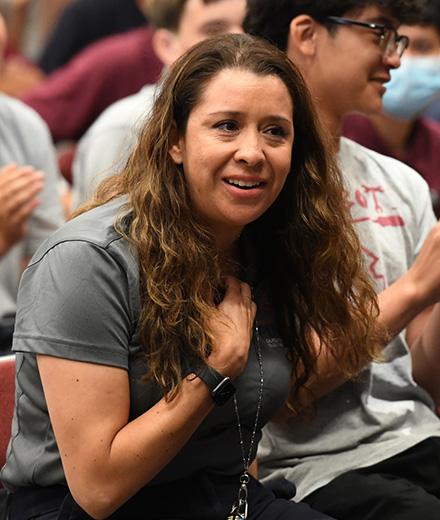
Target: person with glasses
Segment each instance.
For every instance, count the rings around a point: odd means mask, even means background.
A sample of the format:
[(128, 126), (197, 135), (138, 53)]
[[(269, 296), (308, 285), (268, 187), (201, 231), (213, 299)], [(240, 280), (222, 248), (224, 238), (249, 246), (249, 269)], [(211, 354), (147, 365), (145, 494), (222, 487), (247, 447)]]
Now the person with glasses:
[[(309, 407), (267, 427), (259, 451), (259, 476), (267, 483), (284, 478), (296, 485), (295, 501), (305, 501), (315, 509), (341, 520), (438, 520), (440, 513), (440, 422), (435, 412), (435, 403), (440, 404), (440, 306), (440, 268), (440, 229), (432, 210), (428, 186), (421, 176), (405, 164), (379, 154), (341, 136), (342, 119), (350, 112), (376, 114), (382, 110), (383, 98), (392, 72), (400, 66), (402, 53), (409, 43), (399, 25), (419, 22), (423, 5), (419, 0), (386, 0), (376, 1), (346, 0), (249, 0), (244, 26), (247, 32), (270, 40), (287, 53), (300, 69), (315, 100), (321, 122), (328, 130), (344, 179), (348, 204), (362, 244), (364, 260), (379, 295), (380, 319), (389, 331), (389, 339), (378, 362), (366, 363), (359, 377), (349, 381), (340, 374), (337, 364), (323, 348), (319, 354), (320, 375), (308, 387)], [(358, 350), (362, 346), (354, 342), (352, 347)]]
[(383, 99), (385, 110), (368, 118), (359, 114), (351, 115), (345, 119), (343, 129), (344, 135), (380, 153), (394, 157), (408, 164), (421, 174), (428, 183), (436, 215), (440, 218), (440, 175), (438, 169), (440, 158), (440, 124), (424, 114), (424, 110), (435, 100), (440, 100), (440, 0), (429, 0), (425, 6), (421, 20), (416, 24), (400, 26), (399, 31), (410, 37), (410, 42), (400, 67), (391, 73), (392, 79), (386, 86), (387, 90)]
[(373, 31), (379, 36), (379, 45), (382, 51), (385, 56), (390, 56), (397, 54), (400, 58), (409, 45), (409, 38), (405, 35), (400, 35), (395, 28), (389, 25), (381, 23), (366, 22), (343, 17), (332, 16), (328, 16), (325, 20), (327, 23), (360, 27)]

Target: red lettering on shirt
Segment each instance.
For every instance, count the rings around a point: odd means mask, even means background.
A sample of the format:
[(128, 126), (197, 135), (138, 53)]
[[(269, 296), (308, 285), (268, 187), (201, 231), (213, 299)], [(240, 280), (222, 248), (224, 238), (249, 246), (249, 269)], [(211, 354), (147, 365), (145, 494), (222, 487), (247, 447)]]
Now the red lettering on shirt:
[(355, 195), (357, 203), (363, 208), (365, 209), (368, 207), (368, 203), (366, 197), (362, 194), (360, 190), (356, 190)]
[(379, 261), (379, 257), (369, 250), (363, 246), (362, 245), (362, 250), (371, 260), (370, 264), (368, 266), (369, 271), (374, 280), (379, 280), (381, 281), (383, 285), (383, 290), (386, 286), (386, 279), (384, 275), (378, 272), (377, 273), (376, 267)]
[(373, 197), (374, 203), (374, 208), (376, 212), (381, 212), (383, 211), (382, 207), (379, 202), (378, 195), (378, 193), (384, 193), (384, 191), (383, 187), (379, 186), (371, 187), (364, 185), (362, 185), (363, 188), (366, 194), (367, 194), (371, 193)]
[(354, 223), (368, 222), (369, 221), (382, 227), (405, 227), (405, 222), (401, 215), (398, 214), (396, 208), (389, 208), (394, 212), (388, 215), (383, 215), (384, 207), (381, 203), (380, 198), (385, 192), (384, 188), (381, 186), (374, 186), (362, 185), (362, 190), (360, 189), (355, 190), (354, 195), (354, 201), (349, 199), (348, 193), (347, 198), (350, 211), (355, 207), (362, 208), (362, 210), (366, 210), (364, 215), (352, 218)]
[(380, 217), (372, 221), (384, 227), (392, 226), (393, 227), (404, 227), (405, 223), (403, 219), (400, 215), (392, 215), (388, 216)]

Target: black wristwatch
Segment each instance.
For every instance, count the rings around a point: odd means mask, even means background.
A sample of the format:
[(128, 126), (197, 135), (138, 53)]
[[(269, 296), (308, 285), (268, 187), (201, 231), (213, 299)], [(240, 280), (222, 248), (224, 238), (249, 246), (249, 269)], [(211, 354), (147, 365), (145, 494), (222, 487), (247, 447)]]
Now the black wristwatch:
[(211, 367), (207, 365), (203, 365), (196, 373), (199, 378), (208, 386), (212, 397), (216, 405), (220, 406), (225, 404), (234, 394), (236, 390), (230, 378), (221, 374)]

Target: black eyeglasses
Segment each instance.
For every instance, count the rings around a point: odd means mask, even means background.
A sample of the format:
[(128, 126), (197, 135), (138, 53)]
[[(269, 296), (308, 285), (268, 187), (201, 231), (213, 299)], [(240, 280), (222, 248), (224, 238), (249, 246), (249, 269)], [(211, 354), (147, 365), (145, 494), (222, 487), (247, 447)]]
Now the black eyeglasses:
[(325, 20), (333, 24), (358, 26), (360, 27), (372, 30), (378, 34), (380, 38), (380, 47), (384, 56), (389, 57), (396, 53), (400, 58), (409, 44), (409, 38), (404, 35), (399, 35), (394, 28), (386, 25), (368, 22), (363, 22), (346, 18), (333, 16), (329, 16)]

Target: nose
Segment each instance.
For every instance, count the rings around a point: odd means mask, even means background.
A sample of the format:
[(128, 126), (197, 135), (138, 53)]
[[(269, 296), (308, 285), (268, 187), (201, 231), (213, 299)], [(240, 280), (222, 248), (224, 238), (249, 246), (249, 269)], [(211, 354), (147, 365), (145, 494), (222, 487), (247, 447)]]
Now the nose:
[(392, 69), (395, 69), (401, 66), (401, 58), (397, 52), (393, 52), (389, 54), (387, 54), (383, 57), (383, 61), (385, 65)]
[(257, 132), (253, 132), (249, 131), (244, 134), (238, 142), (238, 145), (234, 155), (235, 161), (245, 164), (252, 168), (259, 166), (265, 160), (265, 156), (260, 136)]

